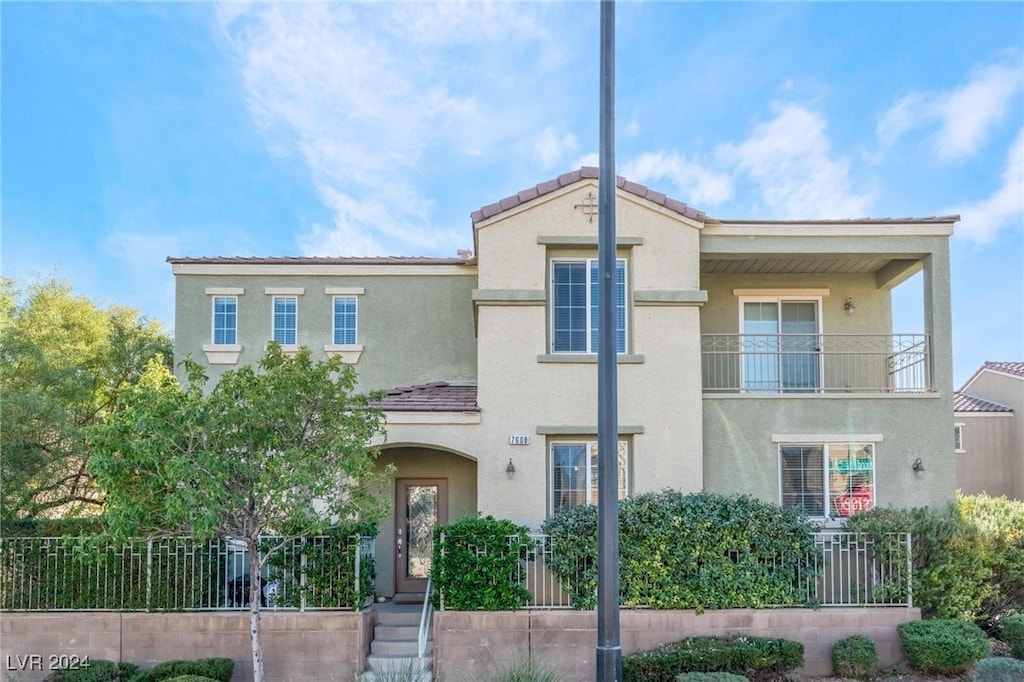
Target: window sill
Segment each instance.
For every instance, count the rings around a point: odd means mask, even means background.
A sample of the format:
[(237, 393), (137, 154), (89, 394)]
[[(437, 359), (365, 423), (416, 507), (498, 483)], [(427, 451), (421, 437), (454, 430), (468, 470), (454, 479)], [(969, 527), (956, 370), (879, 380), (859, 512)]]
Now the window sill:
[[(581, 353), (550, 353), (537, 355), (537, 363), (544, 363), (585, 364), (596, 364), (599, 356), (595, 353), (591, 354)], [(644, 356), (640, 354), (618, 354), (617, 359), (617, 364), (641, 364), (645, 362)]]
[(349, 344), (341, 345), (329, 344), (324, 346), (325, 353), (329, 356), (340, 355), (343, 361), (347, 364), (358, 364), (364, 346), (355, 344)]
[(204, 344), (202, 348), (208, 363), (212, 365), (230, 365), (237, 364), (239, 358), (242, 351), (242, 346), (237, 344), (230, 345), (226, 344)]

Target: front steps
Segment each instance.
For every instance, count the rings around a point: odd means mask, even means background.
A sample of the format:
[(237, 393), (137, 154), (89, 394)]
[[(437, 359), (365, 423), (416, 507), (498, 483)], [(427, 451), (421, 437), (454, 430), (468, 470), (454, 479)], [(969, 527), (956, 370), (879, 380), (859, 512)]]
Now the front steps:
[(418, 635), (422, 604), (396, 604), (377, 605), (376, 624), (367, 663), (368, 670), (362, 674), (362, 682), (432, 682), (432, 641), (428, 638), (424, 658), (418, 658)]

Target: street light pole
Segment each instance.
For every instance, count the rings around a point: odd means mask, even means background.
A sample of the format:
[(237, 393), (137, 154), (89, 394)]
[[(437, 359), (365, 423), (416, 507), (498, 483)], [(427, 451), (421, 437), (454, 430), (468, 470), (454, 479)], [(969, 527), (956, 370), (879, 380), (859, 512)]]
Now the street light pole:
[(615, 9), (614, 0), (601, 0), (600, 83), (598, 246), (599, 307), (598, 316), (598, 581), (596, 669), (598, 682), (619, 682), (622, 677), (622, 655), (620, 641), (619, 586), (618, 489), (617, 353), (615, 315), (616, 301), (616, 217), (615, 118), (614, 114), (615, 76)]

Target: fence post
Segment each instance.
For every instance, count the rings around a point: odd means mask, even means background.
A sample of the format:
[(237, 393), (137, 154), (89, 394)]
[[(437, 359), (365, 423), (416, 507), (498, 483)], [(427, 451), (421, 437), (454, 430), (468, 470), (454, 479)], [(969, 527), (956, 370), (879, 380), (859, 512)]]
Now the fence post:
[(147, 546), (146, 571), (146, 593), (145, 602), (147, 612), (151, 611), (152, 604), (151, 603), (152, 562), (152, 539), (147, 539)]
[(907, 572), (907, 604), (908, 608), (913, 608), (913, 580), (912, 541), (912, 535), (908, 532), (906, 536)]
[[(354, 583), (355, 596), (354, 603), (354, 610), (358, 611), (362, 608), (360, 572), (361, 558), (361, 536), (354, 536), (354, 541), (355, 550), (354, 553), (355, 563), (354, 572), (355, 576)], [(353, 538), (349, 538), (351, 542)]]
[(307, 556), (305, 543), (303, 543), (300, 555), (300, 576), (299, 580), (300, 588), (300, 612), (305, 612), (307, 608), (307, 604), (306, 585), (307, 581), (306, 570)]
[[(444, 558), (446, 555), (446, 548), (445, 544), (446, 534), (443, 530), (439, 537), (441, 545), (440, 554), (443, 562)], [(439, 610), (444, 612), (444, 592), (443, 585), (438, 587), (439, 595)]]

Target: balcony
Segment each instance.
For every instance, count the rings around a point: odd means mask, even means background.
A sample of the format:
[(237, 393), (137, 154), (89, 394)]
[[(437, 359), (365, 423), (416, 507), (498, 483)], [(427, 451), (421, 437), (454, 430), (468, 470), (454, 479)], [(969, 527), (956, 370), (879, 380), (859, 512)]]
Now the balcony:
[(867, 392), (894, 394), (924, 393), (932, 391), (930, 367), (930, 342), (926, 334), (879, 335), (875, 334), (703, 334), (702, 339), (702, 383), (704, 393), (799, 394)]

